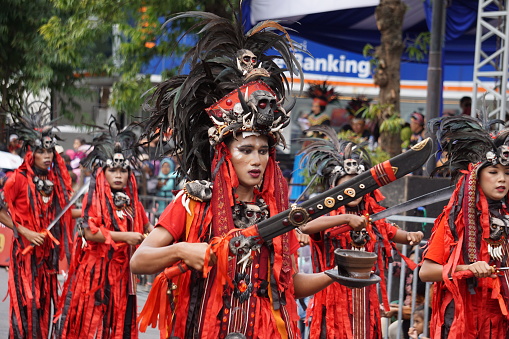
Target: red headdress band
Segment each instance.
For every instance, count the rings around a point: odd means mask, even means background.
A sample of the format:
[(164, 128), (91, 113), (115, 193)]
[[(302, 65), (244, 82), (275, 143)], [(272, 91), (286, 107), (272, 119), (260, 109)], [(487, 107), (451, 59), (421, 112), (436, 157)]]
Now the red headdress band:
[(276, 94), (269, 85), (261, 80), (256, 80), (243, 85), (226, 95), (211, 106), (205, 110), (214, 124), (208, 131), (210, 143), (216, 145), (224, 140), (227, 135), (236, 133), (240, 131), (250, 131), (266, 135), (272, 135), (277, 143), (281, 139), (280, 130), (289, 123), (289, 114), (278, 100)]

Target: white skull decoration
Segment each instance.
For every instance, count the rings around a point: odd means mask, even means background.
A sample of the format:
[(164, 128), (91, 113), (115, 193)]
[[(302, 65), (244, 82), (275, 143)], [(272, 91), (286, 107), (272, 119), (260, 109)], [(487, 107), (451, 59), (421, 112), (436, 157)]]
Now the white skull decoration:
[(119, 208), (120, 208), (131, 205), (130, 204), (130, 197), (126, 194), (122, 192), (116, 192), (114, 196), (114, 205)]
[(359, 174), (358, 173), (359, 168), (357, 160), (353, 159), (345, 159), (344, 162), (344, 169), (346, 173), (351, 175), (355, 174)]
[(500, 145), (502, 146), (498, 147), (498, 161), (501, 165), (505, 166), (509, 165), (509, 146), (505, 145)]
[(43, 136), (41, 144), (42, 148), (46, 149), (50, 149), (54, 147), (56, 143), (54, 138), (53, 138), (49, 136)]
[(253, 126), (255, 130), (267, 130), (271, 128), (274, 121), (274, 110), (277, 105), (276, 98), (272, 94), (267, 91), (257, 90), (250, 95), (248, 103), (255, 115), (254, 114)]
[(122, 153), (116, 153), (113, 155), (113, 159), (108, 159), (106, 162), (107, 167), (114, 168), (124, 168), (124, 169), (128, 168), (129, 164), (127, 160), (126, 161)]
[(245, 49), (242, 49), (237, 52), (237, 62), (238, 68), (242, 71), (244, 75), (252, 71), (257, 63), (259, 61), (258, 60), (255, 54), (249, 50)]
[(486, 154), (486, 159), (490, 162), (494, 164), (498, 163), (497, 162), (497, 155), (492, 151), (488, 151)]

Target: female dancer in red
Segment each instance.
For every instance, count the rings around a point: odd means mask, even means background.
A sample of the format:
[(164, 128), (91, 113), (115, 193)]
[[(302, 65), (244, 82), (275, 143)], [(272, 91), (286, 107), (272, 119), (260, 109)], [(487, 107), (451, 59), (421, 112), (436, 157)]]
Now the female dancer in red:
[(509, 212), (507, 208), (507, 196), (509, 189), (509, 130), (502, 130), (494, 139), (490, 134), (490, 126), (483, 126), (482, 121), (463, 115), (459, 117), (451, 117), (430, 121), (430, 131), (436, 131), (442, 151), (446, 152), (446, 162), (436, 171), (448, 171), (456, 182), (456, 188), (443, 212), (437, 219), (424, 258), (420, 274), (422, 281), (435, 281), (432, 310), (431, 338), (509, 338), (509, 317), (508, 308), (509, 288), (508, 284), (509, 278), (507, 271), (502, 271), (497, 275), (496, 267), (508, 267), (508, 258)]
[[(378, 255), (376, 271), (382, 278), (381, 287), (386, 305), (384, 272), (392, 256), (390, 251), (395, 247), (394, 242), (406, 244), (418, 244), (423, 236), (423, 232), (407, 232), (382, 219), (368, 224), (363, 230), (353, 230), (345, 225), (349, 221), (348, 216), (366, 216), (385, 209), (377, 203), (385, 198), (377, 189), (373, 192), (360, 197), (326, 216), (319, 217), (300, 228), (304, 233), (311, 234), (312, 258), (314, 273), (335, 268), (334, 250), (338, 248), (374, 252)], [(349, 288), (339, 284), (334, 284), (315, 294), (307, 310), (310, 317), (310, 338), (352, 338), (356, 339), (381, 338), (380, 303), (375, 284), (362, 288)], [(309, 138), (309, 143), (303, 151), (306, 155), (303, 161), (307, 161), (311, 175), (320, 175), (327, 187), (334, 187), (348, 180), (370, 168), (369, 158), (365, 150), (355, 143), (337, 138), (337, 134), (330, 126), (312, 127), (310, 131), (324, 136), (320, 138)]]
[(132, 150), (136, 137), (132, 131), (125, 130), (117, 134), (118, 126), (112, 121), (109, 134), (103, 135), (93, 141), (94, 149), (83, 162), (85, 166), (94, 170), (90, 183), (90, 190), (84, 199), (82, 216), (83, 220), (79, 233), (80, 237), (76, 244), (69, 273), (60, 303), (58, 338), (137, 338), (136, 318), (137, 314), (136, 297), (136, 281), (129, 268), (129, 260), (135, 249), (144, 239), (144, 234), (150, 232), (152, 227), (149, 223), (143, 207), (138, 198), (136, 181), (131, 166), (131, 161), (136, 161)]

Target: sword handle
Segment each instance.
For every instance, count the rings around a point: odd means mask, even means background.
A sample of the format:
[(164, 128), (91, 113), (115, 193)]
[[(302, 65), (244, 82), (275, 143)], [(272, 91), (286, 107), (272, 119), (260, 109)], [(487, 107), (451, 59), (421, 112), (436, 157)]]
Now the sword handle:
[(176, 264), (170, 267), (165, 269), (164, 272), (165, 276), (169, 279), (173, 278), (188, 271), (189, 271), (189, 267), (183, 262), (181, 261)]
[(31, 252), (35, 246), (34, 244), (29, 244), (31, 245), (27, 247), (22, 251), (22, 255), (25, 255)]
[(474, 277), (474, 273), (472, 271), (468, 270), (466, 271), (461, 271), (453, 273), (452, 276), (457, 279), (465, 279)]
[[(461, 279), (471, 278), (474, 277), (474, 273), (472, 271), (468, 270), (466, 271), (455, 272), (453, 275), (454, 278)], [(500, 272), (494, 264), (493, 266), (494, 272), (491, 274), (500, 274)]]

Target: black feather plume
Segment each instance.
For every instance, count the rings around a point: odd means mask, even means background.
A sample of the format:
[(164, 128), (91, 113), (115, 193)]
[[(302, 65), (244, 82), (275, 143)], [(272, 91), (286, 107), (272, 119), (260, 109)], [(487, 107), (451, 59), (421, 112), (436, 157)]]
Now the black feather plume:
[(140, 126), (134, 125), (130, 125), (122, 129), (119, 122), (112, 116), (107, 128), (103, 128), (91, 142), (89, 151), (87, 155), (82, 161), (83, 166), (91, 170), (96, 168), (105, 166), (108, 159), (113, 159), (114, 153), (122, 153), (125, 159), (129, 161), (135, 169), (138, 165), (141, 154), (142, 154), (138, 146), (138, 141), (141, 134), (141, 130)]
[(56, 133), (58, 130), (56, 123), (58, 119), (52, 120), (50, 118), (50, 109), (44, 102), (35, 101), (24, 108), (22, 113), (13, 113), (12, 115), (13, 122), (10, 129), (17, 135), (19, 140), (23, 141), (23, 151), (25, 151), (29, 145), (33, 149), (41, 147), (42, 138), (47, 136), (57, 140), (62, 140)]
[[(169, 133), (175, 146), (173, 153), (178, 157), (182, 174), (191, 180), (211, 178), (210, 167), (212, 156), (208, 133), (208, 129), (214, 126), (205, 110), (226, 95), (246, 83), (244, 75), (237, 65), (237, 54), (239, 50), (246, 49), (254, 53), (261, 64), (269, 73), (260, 74), (249, 78), (249, 82), (260, 78), (272, 88), (279, 100), (285, 97), (286, 92), (291, 87), (283, 71), (288, 70), (293, 78), (294, 73), (303, 76), (301, 68), (292, 52), (292, 42), (285, 28), (275, 21), (266, 21), (258, 24), (245, 34), (240, 20), (231, 21), (211, 13), (194, 11), (176, 14), (163, 25), (170, 26), (179, 19), (192, 18), (199, 20), (186, 34), (199, 30), (197, 34), (198, 38), (195, 45), (185, 55), (182, 65), (189, 64), (191, 69), (189, 74), (175, 76), (159, 84), (144, 104), (144, 110), (150, 113), (150, 118), (143, 122), (143, 128), (149, 141), (158, 137), (163, 140), (163, 135)], [(274, 59), (280, 59), (286, 64), (286, 69), (280, 69)], [(275, 55), (266, 55), (269, 51), (278, 53)]]
[(338, 180), (345, 175), (344, 168), (346, 159), (353, 159), (366, 170), (371, 167), (371, 163), (368, 152), (365, 150), (364, 145), (359, 145), (347, 140), (338, 139), (336, 130), (329, 126), (313, 126), (305, 132), (321, 135), (320, 137), (312, 137), (299, 139), (307, 144), (300, 153), (306, 154), (301, 160), (301, 167), (307, 167), (310, 174), (319, 176), (328, 187), (336, 186)]
[(436, 167), (432, 174), (441, 173), (446, 173), (450, 175), (455, 179), (459, 174), (461, 170), (467, 170), (469, 165), (488, 160), (486, 156), (489, 151), (496, 152), (496, 146), (488, 128), (490, 124), (483, 124), (483, 121), (466, 115), (461, 116), (443, 117), (433, 119), (428, 122), (428, 129), (430, 133), (434, 134), (439, 146), (439, 151), (445, 152), (445, 157), (446, 161), (440, 166)]

